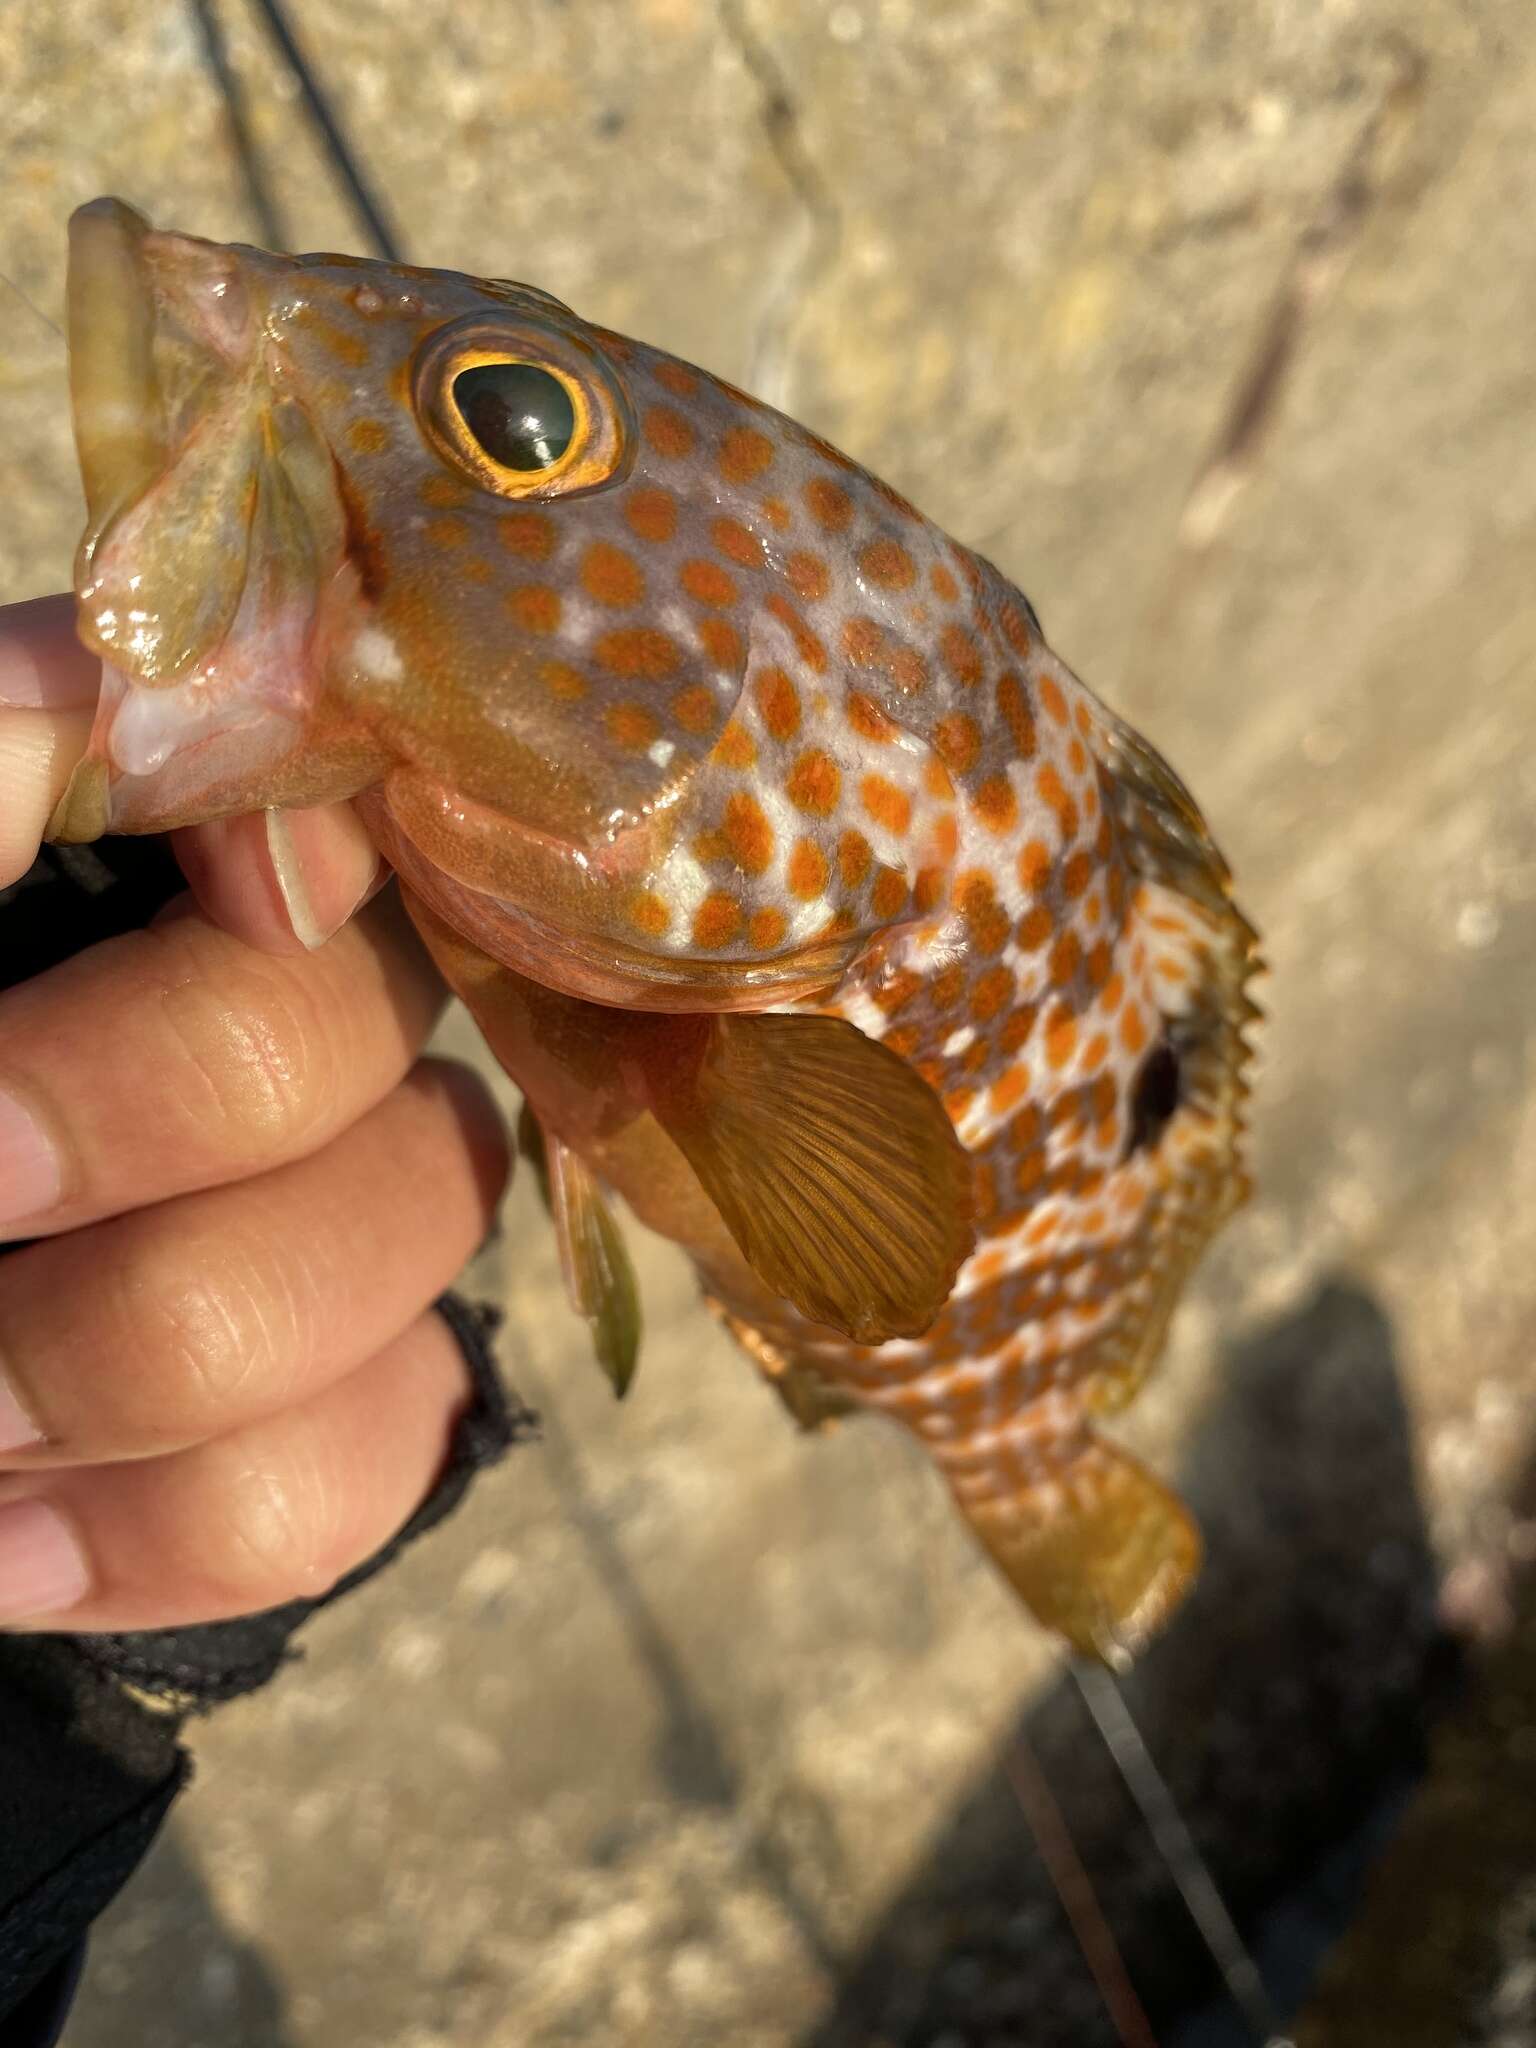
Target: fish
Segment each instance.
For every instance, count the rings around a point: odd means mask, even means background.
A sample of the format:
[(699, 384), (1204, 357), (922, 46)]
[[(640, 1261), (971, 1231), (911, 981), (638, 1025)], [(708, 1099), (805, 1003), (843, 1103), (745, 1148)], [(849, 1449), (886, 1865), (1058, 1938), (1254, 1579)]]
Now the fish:
[(1195, 1260), (1244, 1196), (1255, 936), (1201, 812), (1170, 766), (1052, 652), (1032, 605), (997, 569), (824, 439), (708, 371), (591, 323), (536, 286), (334, 254), (284, 255), (157, 230), (123, 201), (102, 199), (72, 216), (67, 301), (75, 432), (88, 515), (74, 573), (80, 635), (104, 663), (91, 741), (48, 827), (55, 841), (151, 832), (267, 808), (354, 801), (435, 961), (524, 1097), (523, 1138), (545, 1185), (569, 1293), (618, 1392), (629, 1384), (640, 1342), (639, 1292), (614, 1204), (689, 1253), (708, 1304), (806, 1429), (872, 1410), (916, 1435), (986, 1553), (1040, 1624), (1078, 1651), (1116, 1663), (1136, 1653), (1171, 1617), (1197, 1574), (1202, 1539), (1178, 1493), (1100, 1428), (1142, 1385)]

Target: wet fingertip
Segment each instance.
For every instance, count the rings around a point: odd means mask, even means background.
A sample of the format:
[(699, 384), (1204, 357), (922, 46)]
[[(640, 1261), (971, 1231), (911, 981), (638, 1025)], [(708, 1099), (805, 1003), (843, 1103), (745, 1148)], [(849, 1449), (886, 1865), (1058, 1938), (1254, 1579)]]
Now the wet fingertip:
[(100, 689), (102, 669), (101, 658), (83, 646), (75, 632), (75, 601), (71, 595), (64, 594), (25, 601), (0, 608), (0, 707), (57, 711), (94, 706)]
[(89, 741), (92, 714), (85, 710), (0, 709), (0, 888), (18, 880), (34, 862), (48, 821)]

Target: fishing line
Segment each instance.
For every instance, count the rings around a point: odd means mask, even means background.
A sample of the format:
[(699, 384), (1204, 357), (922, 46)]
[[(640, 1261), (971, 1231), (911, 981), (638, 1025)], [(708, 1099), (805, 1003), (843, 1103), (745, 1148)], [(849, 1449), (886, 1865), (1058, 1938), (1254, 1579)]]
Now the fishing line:
[(279, 0), (252, 0), (300, 88), (308, 113), (377, 255), (390, 263), (402, 263), (401, 243), (385, 209), (367, 181), (308, 62), (299, 47)]
[(1082, 1698), (1175, 1883), (1185, 1905), (1232, 1998), (1265, 2048), (1294, 2048), (1271, 2003), (1257, 1967), (1230, 1914), (1216, 1882), (1138, 1728), (1115, 1676), (1107, 1668), (1075, 1659), (1069, 1664)]
[(0, 272), (0, 284), (4, 284), (36, 319), (49, 329), (67, 353), (67, 340), (62, 328), (8, 275)]
[(263, 245), (277, 252), (291, 247), (279, 211), (266, 183), (252, 131), (244, 90), (231, 60), (215, 0), (189, 0), (200, 31), (208, 64), (222, 96), (231, 140), (246, 189), (248, 202), (257, 220)]

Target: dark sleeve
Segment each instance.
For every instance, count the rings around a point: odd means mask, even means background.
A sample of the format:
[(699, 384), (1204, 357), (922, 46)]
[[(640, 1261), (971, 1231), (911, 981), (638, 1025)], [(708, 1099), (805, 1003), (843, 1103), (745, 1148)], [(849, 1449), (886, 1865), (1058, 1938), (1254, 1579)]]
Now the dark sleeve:
[[(433, 1492), (402, 1532), (319, 1601), (295, 1601), (257, 1615), (196, 1628), (117, 1635), (0, 1635), (0, 2039), (7, 2048), (52, 2048), (68, 2011), (89, 1925), (131, 1875), (190, 1775), (190, 1758), (180, 1739), (186, 1717), (263, 1684), (292, 1656), (291, 1637), (312, 1612), (360, 1585), (456, 1506), (476, 1473), (534, 1427), (534, 1418), (503, 1391), (491, 1354), (495, 1313), (448, 1294), (436, 1304), (464, 1354), (473, 1389)], [(27, 979), (102, 938), (141, 927), (182, 885), (173, 861), (157, 841), (110, 840), (93, 849), (48, 849), (25, 880), (0, 894), (0, 987)]]

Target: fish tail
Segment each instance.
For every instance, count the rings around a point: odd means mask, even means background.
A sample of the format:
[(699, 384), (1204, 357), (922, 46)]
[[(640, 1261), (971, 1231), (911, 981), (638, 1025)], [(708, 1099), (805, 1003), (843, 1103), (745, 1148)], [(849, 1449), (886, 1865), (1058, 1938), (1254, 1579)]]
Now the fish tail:
[(1185, 1504), (1131, 1454), (1092, 1431), (1074, 1408), (1053, 1415), (1045, 1403), (1036, 1405), (1003, 1428), (944, 1445), (938, 1455), (957, 1501), (982, 1543), (1037, 1620), (1082, 1652), (1117, 1666), (1125, 1663), (1154, 1636), (1181, 1602), (1199, 1570), (1202, 1540)]

